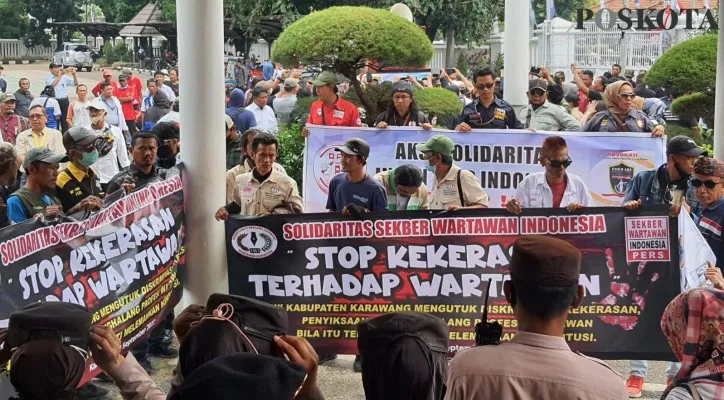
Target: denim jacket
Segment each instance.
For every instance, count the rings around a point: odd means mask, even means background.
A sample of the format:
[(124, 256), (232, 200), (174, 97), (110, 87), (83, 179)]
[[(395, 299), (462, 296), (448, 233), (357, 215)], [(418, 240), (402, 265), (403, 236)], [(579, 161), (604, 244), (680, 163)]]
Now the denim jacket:
[[(623, 202), (626, 202), (640, 199), (642, 206), (658, 204), (665, 204), (661, 187), (657, 177), (659, 173), (667, 174), (666, 169), (667, 164), (665, 163), (656, 169), (644, 171), (637, 173), (629, 184)], [(686, 194), (686, 202), (694, 209), (698, 204), (693, 186), (689, 182)]]

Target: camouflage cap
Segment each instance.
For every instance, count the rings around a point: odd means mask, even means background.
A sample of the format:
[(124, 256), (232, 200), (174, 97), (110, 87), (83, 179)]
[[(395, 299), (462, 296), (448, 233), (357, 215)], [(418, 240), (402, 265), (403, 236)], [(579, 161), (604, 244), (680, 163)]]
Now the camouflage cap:
[(712, 176), (722, 178), (724, 178), (724, 163), (717, 160), (713, 158), (703, 157), (696, 161), (694, 169), (694, 173), (699, 175)]

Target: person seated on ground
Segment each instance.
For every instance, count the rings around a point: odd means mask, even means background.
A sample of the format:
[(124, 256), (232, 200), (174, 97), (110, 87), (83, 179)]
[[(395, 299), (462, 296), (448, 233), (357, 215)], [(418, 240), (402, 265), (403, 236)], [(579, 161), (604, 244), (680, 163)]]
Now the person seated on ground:
[(497, 345), (484, 345), (457, 353), (450, 366), (447, 384), (446, 400), (489, 399), (521, 400), (526, 399), (628, 399), (623, 379), (603, 362), (571, 351), (564, 338), (564, 332), (569, 311), (581, 305), (585, 289), (578, 284), (580, 275), (581, 253), (568, 242), (548, 236), (522, 236), (514, 242), (510, 264), (510, 281), (506, 281), (503, 286), (505, 298), (511, 305), (518, 323), (518, 331), (511, 341)]
[[(84, 307), (64, 302), (41, 302), (31, 304), (10, 315), (8, 330), (0, 330), (0, 341), (3, 345), (0, 355), (0, 365), (7, 366), (10, 380), (20, 399), (41, 400), (72, 400), (86, 368), (86, 362), (91, 354), (96, 365), (113, 379), (124, 399), (162, 400), (166, 397), (130, 354), (124, 357), (121, 353), (121, 341), (111, 328), (104, 326), (91, 326), (92, 314)], [(61, 341), (58, 332), (62, 332), (69, 341)]]
[(382, 171), (373, 177), (384, 186), (387, 195), (388, 211), (422, 210), (429, 209), (428, 191), (426, 186), (423, 182), (423, 178), (422, 173), (419, 168), (411, 164), (407, 164), (388, 171)]
[(682, 364), (673, 384), (666, 389), (662, 398), (666, 400), (685, 400), (700, 399), (705, 400), (720, 399), (724, 388), (724, 375), (718, 367), (722, 365), (724, 355), (720, 352), (724, 345), (724, 337), (720, 334), (724, 328), (724, 291), (712, 288), (696, 288), (679, 295), (668, 304), (661, 319), (661, 328), (669, 343), (675, 356)]
[(362, 379), (366, 400), (442, 400), (446, 389), (445, 382), (448, 366), (447, 355), (449, 330), (446, 323), (439, 318), (429, 314), (414, 312), (399, 312), (382, 315), (362, 322), (358, 325), (358, 345), (362, 366)]

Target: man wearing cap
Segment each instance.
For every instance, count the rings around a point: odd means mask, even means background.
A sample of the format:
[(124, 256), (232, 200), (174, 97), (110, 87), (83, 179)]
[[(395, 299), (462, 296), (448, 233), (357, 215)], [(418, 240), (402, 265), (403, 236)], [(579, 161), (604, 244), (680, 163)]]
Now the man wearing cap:
[(112, 71), (106, 68), (103, 72), (103, 80), (97, 83), (90, 92), (96, 97), (99, 97), (103, 91), (102, 84), (105, 83), (112, 85), (114, 92), (118, 88), (118, 84), (112, 80)]
[(563, 336), (569, 311), (579, 306), (583, 300), (584, 288), (579, 284), (581, 253), (566, 241), (547, 236), (522, 236), (514, 243), (510, 265), (510, 280), (503, 283), (503, 291), (506, 299), (511, 305), (518, 323), (518, 331), (511, 341), (499, 344), (475, 347), (459, 353), (453, 358), (448, 374), (446, 400), (489, 399), (522, 399), (533, 398), (541, 400), (578, 399), (625, 399), (627, 395), (622, 378), (602, 361), (572, 351)]
[(106, 82), (100, 83), (102, 91), (100, 96), (93, 100), (102, 102), (105, 107), (106, 111), (105, 119), (108, 124), (120, 128), (124, 135), (128, 135), (128, 127), (126, 123), (121, 102), (113, 95), (115, 88), (110, 84)]
[(100, 209), (103, 205), (101, 200), (105, 194), (95, 173), (90, 167), (98, 160), (99, 154), (96, 146), (99, 136), (88, 128), (82, 127), (75, 127), (70, 129), (63, 134), (63, 141), (70, 162), (67, 168), (59, 173), (56, 184), (56, 194), (66, 214), (72, 214), (80, 210), (93, 211)]
[[(352, 103), (343, 99), (337, 94), (336, 77), (334, 72), (326, 71), (319, 74), (317, 78), (312, 81), (317, 94), (318, 100), (312, 103), (307, 124), (330, 126), (355, 127), (361, 127), (362, 123), (360, 117), (358, 108)], [(303, 136), (309, 136), (309, 130), (305, 127), (303, 130)]]
[(31, 103), (34, 99), (34, 97), (30, 91), (30, 87), (31, 83), (29, 79), (25, 78), (21, 78), (19, 81), (19, 88), (14, 94), (16, 102), (15, 113), (20, 116), (27, 118), (29, 112), (29, 108)]
[(166, 122), (160, 122), (153, 127), (150, 132), (156, 135), (159, 140), (159, 147), (157, 152), (158, 158), (156, 162), (159, 167), (169, 169), (181, 162), (179, 157), (180, 149), (180, 130), (178, 125), (172, 122), (168, 121)]
[(412, 84), (405, 81), (399, 81), (393, 86), (392, 97), (392, 101), (385, 112), (381, 113), (377, 118), (375, 122), (376, 127), (384, 129), (390, 126), (410, 126), (421, 127), (427, 130), (432, 129), (432, 125), (429, 122), (428, 118), (420, 111), (419, 111), (415, 102)]
[(129, 86), (134, 88), (134, 91), (137, 99), (143, 98), (143, 82), (137, 77), (133, 76), (132, 70), (128, 69), (124, 69), (122, 72), (127, 78)]
[(452, 155), (454, 148), (454, 143), (450, 138), (442, 135), (434, 135), (427, 142), (416, 146), (417, 150), (423, 153), (423, 158), (426, 162), (425, 167), (428, 172), (433, 174), (432, 187), (432, 196), (430, 203), (430, 210), (447, 210), (487, 208), (489, 203), (489, 197), (482, 188), (478, 179), (474, 174), (457, 166), (453, 161)]
[(581, 131), (581, 124), (577, 121), (561, 107), (552, 104), (547, 101), (548, 89), (548, 81), (538, 78), (529, 81), (529, 89), (527, 93), (530, 103), (522, 113), (525, 117), (524, 127), (530, 129), (545, 131)]
[(635, 83), (633, 79), (635, 74), (633, 70), (631, 69), (626, 69), (624, 72), (624, 76), (626, 79), (628, 81), (633, 85), (635, 86)]
[(363, 212), (373, 212), (388, 211), (385, 189), (379, 182), (366, 174), (365, 168), (370, 152), (370, 146), (363, 139), (355, 138), (346, 141), (343, 146), (336, 147), (335, 151), (340, 152), (342, 156), (341, 162), (343, 174), (339, 174), (332, 178), (329, 184), (328, 200), (326, 208), (332, 212), (340, 212), (348, 216), (353, 209)]
[(156, 71), (153, 75), (157, 85), (157, 89), (163, 91), (166, 95), (169, 101), (169, 102), (173, 102), (177, 98), (172, 88), (164, 84), (165, 78), (169, 75), (163, 71)]
[(98, 173), (98, 177), (104, 192), (110, 180), (124, 168), (128, 167), (130, 163), (125, 139), (123, 134), (119, 128), (108, 124), (105, 119), (106, 115), (106, 108), (104, 103), (96, 98), (88, 107), (88, 109), (91, 121), (91, 125), (86, 127), (102, 138), (106, 144), (106, 149), (99, 155), (99, 159), (95, 164), (94, 168)]
[(507, 210), (515, 214), (521, 214), (523, 208), (560, 208), (564, 207), (571, 211), (586, 207), (593, 207), (595, 204), (588, 189), (582, 179), (576, 175), (567, 172), (567, 168), (571, 165), (572, 161), (568, 153), (566, 141), (561, 136), (549, 136), (544, 140), (541, 150), (540, 164), (545, 168), (545, 172), (531, 173), (519, 184), (516, 190), (515, 197), (506, 202)]
[(299, 80), (295, 78), (287, 78), (284, 82), (282, 91), (277, 95), (273, 104), (273, 108), (276, 114), (278, 122), (283, 125), (289, 124), (290, 116), (296, 105), (297, 99), (297, 92), (299, 88)]
[(16, 148), (21, 161), (28, 152), (34, 148), (47, 148), (58, 154), (65, 154), (66, 150), (63, 145), (62, 140), (62, 134), (57, 130), (46, 127), (47, 117), (45, 109), (39, 105), (31, 106), (29, 117), (31, 128), (18, 134), (16, 141)]
[(129, 135), (131, 135), (137, 131), (136, 126), (137, 113), (136, 108), (140, 103), (140, 99), (137, 95), (137, 92), (135, 88), (129, 84), (128, 79), (123, 73), (118, 78), (119, 86), (114, 91), (113, 95), (118, 99), (121, 104), (123, 118), (125, 121)]
[(252, 90), (253, 98), (253, 102), (245, 110), (252, 112), (257, 123), (256, 128), (264, 132), (267, 132), (275, 135), (278, 133), (279, 129), (275, 113), (273, 109), (267, 105), (269, 94), (266, 88), (257, 86)]
[[(68, 109), (70, 104), (68, 88), (72, 86), (76, 86), (79, 84), (75, 68), (69, 67), (61, 73), (61, 66), (51, 62), (49, 67), (50, 71), (50, 75), (46, 77), (45, 84), (54, 88), (55, 98), (59, 105), (61, 114), (60, 120), (63, 133), (68, 129), (67, 120), (66, 122)], [(72, 78), (68, 77), (67, 72), (71, 72)]]
[(478, 98), (464, 108), (461, 115), (458, 120), (458, 124), (455, 130), (461, 132), (468, 132), (474, 129), (523, 129), (522, 124), (518, 121), (514, 110), (509, 104), (502, 100), (495, 97), (494, 90), (496, 85), (493, 72), (488, 68), (483, 68), (475, 72), (474, 77), (474, 90)]
[(566, 76), (564, 71), (557, 71), (554, 76), (558, 79), (562, 88), (563, 88), (564, 96), (573, 95), (578, 95), (578, 88), (576, 84), (566, 81)]
[(62, 210), (59, 200), (50, 194), (54, 191), (58, 175), (59, 163), (68, 162), (68, 157), (64, 154), (57, 154), (53, 150), (43, 147), (29, 149), (22, 164), (27, 176), (26, 185), (14, 192), (7, 200), (9, 218), (14, 223), (20, 223), (38, 214), (43, 214), (50, 217), (58, 216)]
[(14, 94), (8, 93), (0, 93), (0, 132), (2, 141), (3, 141), (15, 144), (18, 133), (30, 129), (30, 123), (28, 119), (15, 114), (16, 102)]

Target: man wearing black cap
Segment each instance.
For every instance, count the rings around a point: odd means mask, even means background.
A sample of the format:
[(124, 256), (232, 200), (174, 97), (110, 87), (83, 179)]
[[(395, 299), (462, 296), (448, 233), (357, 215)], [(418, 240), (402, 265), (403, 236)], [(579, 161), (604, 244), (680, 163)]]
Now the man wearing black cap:
[(349, 140), (342, 146), (334, 149), (342, 154), (342, 171), (346, 173), (337, 175), (330, 181), (326, 208), (332, 212), (341, 212), (347, 216), (354, 210), (368, 212), (388, 211), (385, 189), (378, 181), (368, 176), (365, 171), (366, 161), (370, 153), (370, 146), (363, 139), (355, 138)]
[[(514, 399), (533, 398), (541, 400), (582, 398), (622, 399), (627, 397), (623, 380), (603, 362), (572, 352), (564, 338), (564, 332), (569, 311), (581, 304), (585, 290), (579, 284), (581, 253), (566, 241), (547, 236), (522, 236), (515, 242), (510, 263), (510, 281), (504, 282), (503, 291), (506, 299), (512, 306), (519, 328), (513, 339), (506, 343), (476, 347), (457, 354), (449, 368), (446, 400), (481, 399)], [(545, 368), (541, 368), (541, 360), (545, 360)]]
[(158, 158), (156, 163), (161, 168), (170, 168), (176, 165), (180, 162), (179, 156), (180, 148), (180, 131), (179, 126), (172, 122), (163, 122), (155, 125), (150, 132), (156, 135), (159, 140), (159, 147), (157, 152)]
[(527, 93), (530, 103), (522, 113), (525, 117), (524, 124), (525, 128), (544, 131), (581, 131), (581, 124), (577, 121), (561, 107), (547, 102), (548, 90), (548, 80), (537, 78), (529, 81), (529, 89)]
[(375, 124), (376, 127), (384, 129), (390, 126), (419, 126), (427, 130), (433, 128), (425, 114), (418, 110), (417, 106), (414, 99), (413, 86), (408, 82), (404, 81), (400, 81), (394, 84), (392, 95), (392, 100), (386, 111), (378, 115)]
[(92, 211), (100, 209), (103, 205), (101, 199), (105, 196), (99, 180), (94, 171), (90, 167), (98, 160), (99, 154), (95, 144), (100, 137), (89, 129), (82, 127), (74, 127), (65, 132), (63, 136), (63, 143), (68, 155), (70, 163), (58, 176), (56, 186), (56, 193), (66, 214), (73, 214), (81, 210)]
[(27, 178), (25, 186), (14, 192), (7, 200), (9, 219), (15, 223), (20, 223), (38, 214), (42, 214), (49, 217), (58, 216), (62, 210), (59, 200), (50, 194), (55, 188), (58, 175), (59, 164), (69, 160), (66, 154), (57, 154), (46, 147), (37, 147), (29, 150), (25, 155), (23, 165)]

